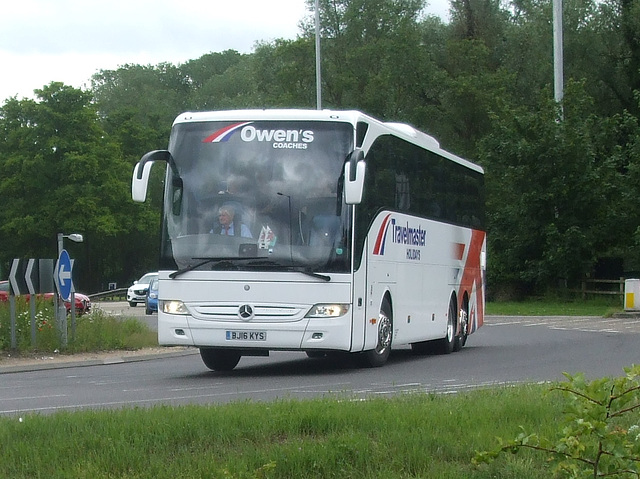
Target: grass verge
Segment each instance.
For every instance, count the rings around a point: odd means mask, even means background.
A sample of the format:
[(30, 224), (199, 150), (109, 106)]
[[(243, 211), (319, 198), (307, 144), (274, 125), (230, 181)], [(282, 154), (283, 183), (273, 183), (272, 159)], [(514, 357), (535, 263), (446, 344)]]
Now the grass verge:
[(524, 385), (519, 387), (479, 390), (457, 395), (435, 395), (417, 394), (365, 401), (326, 399), (306, 401), (282, 400), (267, 404), (247, 402), (211, 406), (157, 407), (146, 409), (107, 410), (0, 418), (0, 476), (16, 479), (39, 477), (85, 479), (118, 478), (126, 479), (203, 478), (456, 478), (549, 478), (551, 474), (545, 457), (534, 452), (506, 456), (490, 464), (475, 466), (470, 463), (476, 451), (495, 448), (497, 437), (515, 437), (522, 427), (552, 436), (565, 401), (560, 395), (546, 394), (548, 386)]
[(618, 311), (622, 311), (623, 307), (621, 301), (617, 298), (589, 299), (585, 300), (575, 299), (544, 298), (522, 301), (499, 301), (487, 302), (486, 307), (486, 314), (491, 315), (534, 316), (593, 316), (608, 317)]
[[(63, 347), (61, 340), (62, 336), (55, 319), (52, 305), (45, 301), (38, 302), (34, 319), (35, 337), (35, 346), (32, 342), (32, 320), (28, 303), (21, 301), (17, 305), (15, 328), (16, 348), (19, 353), (60, 351), (65, 353), (92, 352), (112, 350), (135, 350), (147, 347), (157, 346), (157, 333), (153, 331), (144, 323), (134, 318), (125, 318), (111, 316), (100, 310), (76, 317), (75, 336), (72, 330), (71, 319), (67, 317), (67, 345)], [(11, 349), (11, 326), (9, 304), (0, 302), (0, 351), (7, 351)]]

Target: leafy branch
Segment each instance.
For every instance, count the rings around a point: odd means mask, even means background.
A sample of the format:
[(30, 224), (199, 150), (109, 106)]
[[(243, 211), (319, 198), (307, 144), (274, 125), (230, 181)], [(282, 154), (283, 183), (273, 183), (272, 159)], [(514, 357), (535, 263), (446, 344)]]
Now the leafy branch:
[(564, 477), (578, 478), (629, 477), (640, 478), (640, 427), (636, 411), (640, 409), (640, 366), (635, 365), (624, 369), (625, 375), (618, 378), (604, 378), (587, 382), (581, 373), (574, 376), (564, 373), (569, 383), (555, 386), (550, 391), (560, 391), (567, 400), (567, 408), (564, 413), (564, 425), (555, 440), (541, 438), (536, 434), (529, 434), (521, 426), (521, 432), (514, 440), (505, 441), (498, 437), (498, 447), (490, 451), (478, 452), (473, 460), (474, 464), (489, 463), (506, 451), (516, 455), (522, 448), (550, 454), (555, 466), (555, 473)]

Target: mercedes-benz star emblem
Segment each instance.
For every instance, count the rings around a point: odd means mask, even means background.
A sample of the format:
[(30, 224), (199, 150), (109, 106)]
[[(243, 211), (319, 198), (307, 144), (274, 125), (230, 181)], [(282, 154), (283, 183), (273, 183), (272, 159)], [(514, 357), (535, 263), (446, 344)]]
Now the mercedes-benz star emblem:
[(240, 306), (238, 313), (238, 314), (241, 319), (246, 321), (252, 318), (254, 314), (253, 308), (250, 305), (247, 304)]

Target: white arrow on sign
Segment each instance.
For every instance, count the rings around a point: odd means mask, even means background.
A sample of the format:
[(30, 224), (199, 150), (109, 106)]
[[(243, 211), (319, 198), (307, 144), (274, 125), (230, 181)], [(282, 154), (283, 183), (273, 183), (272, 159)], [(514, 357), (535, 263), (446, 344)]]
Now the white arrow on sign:
[(36, 259), (29, 259), (28, 262), (26, 270), (25, 279), (28, 290), (31, 295), (33, 295), (36, 293), (35, 288), (32, 281), (32, 274), (33, 268), (35, 264)]
[(11, 268), (9, 278), (13, 290), (13, 294), (19, 293), (18, 282), (17, 284), (16, 275), (17, 271), (20, 260), (18, 259), (14, 259)]
[(66, 280), (70, 280), (72, 276), (71, 271), (71, 270), (67, 271), (64, 267), (65, 267), (64, 263), (59, 265), (58, 278), (58, 279), (61, 285), (62, 284), (66, 283)]

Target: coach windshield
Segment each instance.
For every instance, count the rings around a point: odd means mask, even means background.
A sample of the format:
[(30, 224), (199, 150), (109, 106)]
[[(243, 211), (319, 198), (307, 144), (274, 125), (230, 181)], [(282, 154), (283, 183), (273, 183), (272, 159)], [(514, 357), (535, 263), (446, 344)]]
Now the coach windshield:
[(342, 199), (341, 176), (345, 158), (353, 146), (354, 131), (350, 124), (336, 122), (248, 121), (241, 122), (189, 122), (176, 124), (172, 131), (169, 148), (175, 164), (167, 172), (164, 210), (161, 267), (183, 269), (206, 261), (206, 269), (279, 270), (294, 267), (316, 272), (347, 272), (350, 262), (350, 210)]

